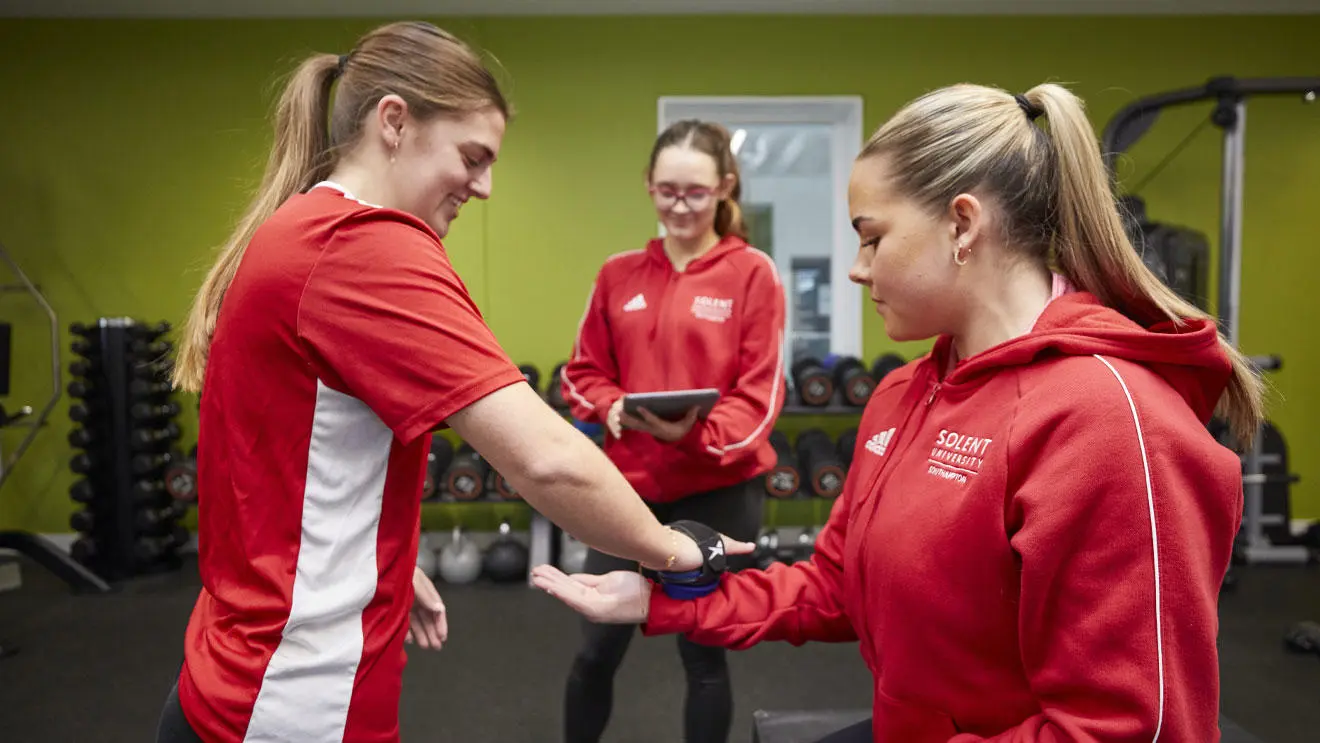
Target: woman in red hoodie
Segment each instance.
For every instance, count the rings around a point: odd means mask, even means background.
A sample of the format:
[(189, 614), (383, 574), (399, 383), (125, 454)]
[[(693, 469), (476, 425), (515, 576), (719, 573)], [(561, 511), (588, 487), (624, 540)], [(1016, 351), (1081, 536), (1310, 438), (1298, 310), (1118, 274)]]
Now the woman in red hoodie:
[(539, 569), (536, 584), (599, 622), (642, 622), (646, 634), (681, 633), (699, 642), (744, 649), (762, 640), (856, 642), (874, 677), (872, 721), (827, 739), (887, 743), (1209, 741), (1218, 740), (1217, 594), (1242, 515), (1240, 461), (1206, 432), (1217, 409), (1242, 441), (1261, 421), (1261, 383), (1244, 358), (1218, 334), (1214, 320), (1167, 289), (1143, 264), (1124, 232), (1096, 139), (1079, 100), (1060, 85), (1042, 85), (1016, 96), (994, 88), (959, 85), (931, 92), (906, 106), (872, 136), (855, 164), (848, 192), (861, 247), (850, 277), (866, 289), (895, 340), (935, 339), (932, 352), (886, 378), (864, 412), (846, 491), (836, 503), (810, 562), (726, 576), (717, 590), (694, 600), (673, 600), (635, 573), (572, 577)]
[[(727, 130), (717, 124), (688, 120), (672, 125), (655, 140), (647, 172), (647, 185), (666, 234), (638, 250), (611, 256), (599, 271), (562, 383), (574, 417), (606, 425), (604, 450), (663, 523), (689, 518), (741, 540), (754, 540), (762, 522), (763, 491), (755, 479), (772, 467), (776, 457), (767, 439), (784, 401), (782, 355), (785, 298), (772, 258), (747, 244), (739, 207), (739, 173)], [(565, 742), (593, 743), (601, 737), (611, 712), (613, 679), (634, 632), (633, 625), (583, 623), (584, 640), (569, 674), (565, 702)], [(684, 726), (687, 743), (721, 743), (731, 726), (732, 696), (724, 649), (717, 643), (699, 643), (680, 636), (678, 645), (688, 682)], [(664, 421), (642, 408), (636, 417), (622, 411), (623, 394), (714, 387), (722, 396), (707, 416), (699, 420), (694, 410), (678, 421)], [(593, 549), (587, 553), (585, 572), (597, 575), (638, 568), (633, 564)], [(751, 564), (746, 556), (731, 561), (736, 569)]]

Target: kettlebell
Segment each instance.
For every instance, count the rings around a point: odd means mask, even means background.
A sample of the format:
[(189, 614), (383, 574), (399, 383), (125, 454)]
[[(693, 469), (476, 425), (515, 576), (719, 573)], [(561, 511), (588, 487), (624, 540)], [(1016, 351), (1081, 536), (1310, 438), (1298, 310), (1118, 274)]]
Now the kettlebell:
[(580, 573), (584, 570), (588, 549), (585, 544), (565, 532), (562, 536), (559, 569), (566, 574)]
[(757, 568), (764, 571), (778, 561), (779, 537), (777, 530), (766, 530), (761, 533), (757, 541), (757, 547), (753, 555)]
[(440, 550), (438, 561), (438, 573), (445, 582), (451, 584), (466, 584), (474, 582), (480, 576), (482, 564), (480, 552), (476, 544), (463, 533), (461, 526), (455, 525), (451, 541)]
[(525, 581), (527, 577), (529, 555), (528, 548), (513, 538), (511, 534), (511, 527), (508, 521), (504, 520), (499, 525), (499, 535), (486, 551), (484, 558), (484, 572), (490, 580), (500, 583), (519, 581)]
[(422, 535), (419, 540), (417, 565), (428, 578), (434, 579), (437, 572), (437, 555), (431, 548), (425, 535)]

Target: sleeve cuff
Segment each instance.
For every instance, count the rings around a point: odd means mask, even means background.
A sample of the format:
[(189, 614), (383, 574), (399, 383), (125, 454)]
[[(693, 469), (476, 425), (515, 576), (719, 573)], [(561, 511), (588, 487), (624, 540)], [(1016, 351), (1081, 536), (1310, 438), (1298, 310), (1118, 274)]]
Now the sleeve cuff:
[(696, 629), (696, 607), (694, 601), (673, 599), (667, 596), (658, 584), (652, 584), (647, 621), (641, 626), (642, 635), (647, 636), (685, 633)]
[(695, 456), (707, 454), (704, 442), (704, 436), (705, 422), (701, 420), (697, 420), (687, 434), (677, 442), (678, 448), (690, 455)]

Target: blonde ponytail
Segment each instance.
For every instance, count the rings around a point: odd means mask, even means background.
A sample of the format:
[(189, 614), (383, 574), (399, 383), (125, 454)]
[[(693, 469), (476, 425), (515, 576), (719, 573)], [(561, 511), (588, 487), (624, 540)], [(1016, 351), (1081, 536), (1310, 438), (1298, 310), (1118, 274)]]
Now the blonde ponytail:
[(336, 55), (322, 54), (309, 58), (298, 67), (281, 95), (275, 114), (275, 138), (260, 187), (202, 284), (182, 331), (172, 381), (177, 388), (189, 392), (201, 392), (210, 343), (224, 296), (238, 269), (248, 244), (259, 226), (266, 220), (291, 196), (310, 187), (329, 174), (332, 164), (328, 131), (330, 90), (339, 69), (339, 59)]
[[(1153, 273), (1133, 247), (1127, 235), (1110, 186), (1109, 175), (1102, 160), (1098, 142), (1080, 99), (1061, 85), (1045, 84), (1032, 89), (1024, 96), (1029, 103), (1045, 112), (1057, 175), (1056, 205), (1057, 223), (1054, 251), (1059, 271), (1073, 283), (1140, 324), (1149, 324), (1166, 319), (1180, 326), (1188, 320), (1214, 321), (1213, 317), (1179, 296)], [(1263, 382), (1246, 357), (1220, 334), (1219, 342), (1233, 365), (1233, 375), (1217, 410), (1240, 443), (1247, 445), (1263, 418)]]
[[(1000, 229), (1007, 244), (1042, 262), (1051, 262), (1076, 286), (1144, 326), (1166, 320), (1180, 326), (1190, 320), (1215, 320), (1168, 288), (1143, 262), (1127, 237), (1093, 129), (1080, 100), (1061, 85), (1041, 84), (1020, 97), (986, 86), (958, 84), (923, 95), (902, 108), (869, 139), (858, 159), (884, 154), (896, 188), (934, 214), (944, 214), (955, 195), (979, 190), (990, 195), (1005, 209)], [(1232, 377), (1217, 407), (1217, 415), (1228, 423), (1238, 441), (1247, 445), (1263, 418), (1263, 383), (1247, 359), (1221, 335), (1219, 341), (1232, 366)]]

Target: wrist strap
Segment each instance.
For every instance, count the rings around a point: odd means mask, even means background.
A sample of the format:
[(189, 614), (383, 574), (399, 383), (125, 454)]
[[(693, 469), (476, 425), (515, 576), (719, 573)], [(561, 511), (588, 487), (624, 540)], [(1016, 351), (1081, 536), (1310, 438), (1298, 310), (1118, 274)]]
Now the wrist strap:
[(727, 569), (727, 559), (722, 538), (719, 533), (704, 524), (689, 520), (679, 520), (666, 526), (692, 539), (700, 549), (703, 562), (700, 569), (683, 572), (643, 570), (643, 576), (660, 583), (666, 594), (672, 598), (686, 600), (703, 596), (712, 592), (718, 587), (722, 576)]

